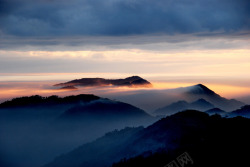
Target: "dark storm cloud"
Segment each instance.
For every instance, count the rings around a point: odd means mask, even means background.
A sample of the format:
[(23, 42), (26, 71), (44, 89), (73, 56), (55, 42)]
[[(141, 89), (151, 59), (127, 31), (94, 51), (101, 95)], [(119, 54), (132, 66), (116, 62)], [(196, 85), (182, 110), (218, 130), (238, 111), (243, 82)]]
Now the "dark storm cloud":
[[(191, 34), (200, 33), (208, 35), (213, 35), (218, 32), (225, 35), (241, 32), (249, 32), (250, 28), (250, 0), (159, 0), (155, 1), (151, 0), (60, 0), (0, 0), (0, 38), (2, 38), (2, 48), (8, 45), (14, 41), (16, 37), (35, 39), (39, 39), (41, 37), (45, 37), (49, 39), (62, 38), (66, 39), (69, 38), (83, 36), (93, 37), (104, 36), (121, 36), (159, 34), (171, 35), (180, 34)], [(51, 40), (46, 41), (51, 43)]]
[(159, 33), (173, 34), (176, 33), (187, 33), (211, 31), (223, 31), (227, 32), (243, 30), (248, 30), (250, 27), (249, 23), (250, 11), (250, 0), (159, 0), (157, 1), (149, 0), (75, 0), (71, 1), (59, 0), (0, 0), (1, 25), (1, 29), (4, 34), (23, 36), (44, 35), (48, 36), (67, 35), (119, 35), (136, 34)]

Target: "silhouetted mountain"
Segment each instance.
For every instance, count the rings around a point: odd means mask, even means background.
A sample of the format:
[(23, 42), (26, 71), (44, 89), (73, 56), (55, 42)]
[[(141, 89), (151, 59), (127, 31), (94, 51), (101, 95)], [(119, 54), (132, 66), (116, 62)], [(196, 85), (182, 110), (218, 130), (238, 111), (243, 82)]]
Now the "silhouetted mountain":
[(205, 95), (218, 96), (218, 94), (217, 94), (213, 91), (206, 87), (206, 86), (202, 84), (198, 84), (190, 87), (187, 88), (190, 88), (189, 91), (185, 92), (189, 94)]
[(6, 108), (25, 107), (32, 107), (36, 106), (41, 107), (48, 107), (52, 105), (56, 105), (73, 104), (90, 102), (91, 101), (100, 99), (101, 98), (94, 95), (82, 94), (81, 95), (71, 96), (67, 96), (62, 98), (54, 95), (52, 96), (47, 97), (43, 97), (38, 95), (27, 97), (28, 96), (24, 97), (15, 98), (9, 101), (6, 101), (0, 104), (0, 109), (2, 108)]
[(191, 103), (189, 103), (185, 101), (179, 101), (166, 106), (155, 111), (154, 114), (159, 115), (171, 115), (176, 113), (182, 111), (189, 109), (204, 111), (215, 107), (210, 103), (203, 99), (198, 99), (198, 100)]
[(180, 111), (182, 111), (189, 108), (189, 103), (185, 101), (180, 101), (176, 102), (162, 108), (157, 109), (154, 113), (154, 114), (159, 115), (171, 115), (176, 113)]
[(190, 104), (189, 109), (199, 110), (202, 111), (213, 108), (214, 106), (214, 105), (210, 103), (203, 99), (198, 99), (198, 100), (191, 103)]
[(250, 105), (246, 105), (242, 107), (241, 108), (231, 112), (229, 115), (235, 117), (236, 116), (240, 116), (248, 118), (250, 118)]
[(199, 98), (199, 99), (202, 98), (214, 105), (216, 107), (226, 111), (230, 111), (239, 108), (245, 104), (241, 102), (234, 99), (231, 99), (229, 100), (217, 94), (216, 93), (205, 86), (201, 84), (199, 84), (194, 86), (183, 88), (182, 88), (186, 97), (187, 98), (195, 100)]
[(92, 95), (79, 95), (77, 96), (70, 96), (62, 98), (55, 96), (46, 97), (36, 96), (16, 98), (10, 101), (0, 104), (0, 130), (1, 134), (0, 147), (0, 155), (6, 159), (6, 162), (0, 159), (0, 163), (13, 164), (14, 167), (28, 167), (41, 166), (57, 155), (70, 150), (83, 143), (91, 141), (103, 135), (107, 132), (116, 129), (121, 129), (128, 126), (146, 126), (154, 122), (156, 118), (152, 117), (142, 110), (131, 105), (117, 101), (102, 98)]
[(104, 116), (114, 116), (112, 117), (122, 116), (123, 118), (127, 116), (128, 115), (132, 115), (141, 117), (142, 116), (150, 116), (147, 114), (142, 110), (131, 105), (124, 103), (116, 101), (112, 101), (108, 99), (100, 99), (102, 100), (97, 100), (90, 103), (84, 105), (80, 105), (72, 108), (66, 111), (62, 116), (63, 117), (67, 119), (69, 118), (73, 118), (82, 119), (79, 117), (83, 116), (88, 115), (90, 114), (94, 116), (96, 115), (100, 115), (104, 114)]
[(210, 115), (218, 114), (222, 116), (226, 116), (225, 115), (229, 113), (227, 112), (226, 112), (218, 108), (213, 108), (204, 112), (208, 113)]
[(155, 119), (144, 111), (138, 108), (128, 104), (122, 102), (114, 101), (107, 99), (99, 99), (86, 104), (76, 106), (69, 109), (62, 114), (58, 119), (58, 123), (62, 123), (68, 127), (68, 122), (73, 129), (83, 126), (88, 126), (92, 125), (100, 128), (98, 129), (104, 128), (105, 131), (112, 130), (113, 127), (119, 128), (127, 126), (134, 126), (147, 125)]
[(134, 167), (136, 166), (161, 167), (166, 165), (172, 161), (177, 157), (184, 152), (188, 152), (194, 161), (193, 167), (217, 167), (233, 165), (239, 166), (243, 166), (248, 163), (248, 155), (245, 153), (250, 149), (249, 142), (250, 137), (247, 133), (250, 126), (250, 120), (241, 117), (233, 118), (223, 118), (217, 115), (211, 116), (203, 112), (193, 111), (185, 111), (162, 119), (146, 128), (128, 128), (120, 131), (116, 131), (109, 133), (95, 141), (85, 144), (70, 152), (57, 157), (54, 161), (44, 166), (47, 167), (84, 167), (110, 166), (113, 162), (113, 167)]
[[(143, 109), (144, 110), (152, 113), (160, 107), (169, 105), (176, 102), (181, 101), (192, 102), (201, 99), (203, 99), (212, 104), (214, 107), (219, 108), (225, 111), (230, 111), (235, 110), (245, 105), (245, 104), (239, 101), (235, 100), (230, 100), (220, 96), (202, 84), (192, 86), (188, 87), (183, 87), (172, 89), (154, 89), (132, 90), (127, 90), (127, 94), (123, 94), (119, 92), (112, 92), (112, 94), (107, 94), (104, 96), (112, 99), (116, 99), (133, 105)], [(181, 107), (177, 110), (181, 111)], [(168, 111), (174, 113), (174, 111)]]
[(152, 84), (146, 80), (138, 76), (134, 76), (123, 79), (113, 79), (95, 78), (85, 78), (73, 80), (65, 83), (62, 83), (54, 85), (55, 86), (65, 87), (72, 86), (85, 86), (89, 87), (94, 86), (111, 86), (109, 85), (118, 86), (136, 87), (152, 87)]

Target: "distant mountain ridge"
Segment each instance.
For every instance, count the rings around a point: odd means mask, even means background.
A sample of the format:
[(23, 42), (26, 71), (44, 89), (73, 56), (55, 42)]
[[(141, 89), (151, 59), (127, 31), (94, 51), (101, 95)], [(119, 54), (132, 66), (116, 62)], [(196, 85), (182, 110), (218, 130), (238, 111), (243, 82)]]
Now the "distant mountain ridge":
[(222, 110), (218, 108), (215, 108), (211, 109), (206, 111), (204, 111), (210, 115), (218, 114), (222, 116), (224, 116), (228, 114), (229, 114), (229, 113)]
[[(202, 111), (206, 111), (214, 108), (218, 108), (210, 111), (209, 110), (210, 114), (215, 113), (223, 115), (227, 115), (228, 114), (224, 111), (230, 112), (234, 110), (238, 109), (245, 105), (245, 104), (241, 102), (234, 99), (227, 99), (221, 96), (202, 84), (198, 84), (193, 86), (187, 87), (183, 87), (175, 89), (179, 94), (180, 97), (186, 100), (182, 100), (175, 102), (160, 108), (154, 111), (154, 114), (159, 115), (171, 115), (183, 110), (192, 109)], [(192, 101), (190, 103), (186, 101), (187, 100)]]
[(190, 103), (187, 102), (183, 100), (181, 101), (176, 102), (161, 108), (157, 109), (154, 113), (154, 114), (159, 115), (171, 115), (176, 113), (182, 111), (189, 109), (197, 110), (202, 111), (206, 111), (206, 110), (214, 108), (214, 105), (210, 103), (203, 99), (199, 99)]
[(179, 88), (183, 90), (183, 95), (192, 100), (196, 100), (201, 98), (204, 99), (212, 104), (216, 107), (226, 111), (231, 111), (239, 108), (245, 105), (245, 104), (241, 102), (234, 99), (227, 99), (221, 96), (202, 84), (198, 84), (190, 87), (181, 88)]
[(185, 101), (189, 103), (201, 99), (203, 99), (212, 104), (215, 108), (219, 108), (225, 111), (230, 111), (235, 110), (245, 105), (245, 104), (241, 102), (234, 99), (227, 99), (221, 96), (202, 84), (199, 84), (187, 87), (182, 87), (170, 89), (156, 89), (130, 90), (126, 90), (130, 93), (123, 94), (119, 92), (112, 92), (112, 94), (106, 94), (106, 97), (113, 99), (115, 99), (131, 104), (151, 113), (158, 109), (176, 102), (181, 101)]
[(113, 79), (95, 78), (85, 78), (73, 80), (65, 83), (60, 83), (55, 85), (53, 85), (57, 87), (70, 88), (78, 86), (84, 86), (88, 87), (97, 86), (118, 86), (137, 87), (152, 87), (152, 84), (148, 81), (138, 76), (132, 76), (124, 79)]

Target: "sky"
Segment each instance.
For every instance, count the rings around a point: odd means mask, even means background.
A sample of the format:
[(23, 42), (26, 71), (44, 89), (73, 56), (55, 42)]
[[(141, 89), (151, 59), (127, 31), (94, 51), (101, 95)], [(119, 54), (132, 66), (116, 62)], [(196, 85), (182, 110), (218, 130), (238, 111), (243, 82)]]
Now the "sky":
[[(200, 83), (207, 84), (222, 92), (223, 87), (228, 93), (223, 94), (230, 96), (249, 93), (250, 77), (250, 0), (244, 0), (134, 0), (15, 0), (0, 0), (0, 82), (4, 83), (16, 81), (56, 81), (87, 77), (101, 77), (116, 78), (127, 77), (131, 75), (139, 75), (153, 82), (158, 86), (173, 87), (181, 85)], [(4, 94), (10, 94), (9, 90)]]

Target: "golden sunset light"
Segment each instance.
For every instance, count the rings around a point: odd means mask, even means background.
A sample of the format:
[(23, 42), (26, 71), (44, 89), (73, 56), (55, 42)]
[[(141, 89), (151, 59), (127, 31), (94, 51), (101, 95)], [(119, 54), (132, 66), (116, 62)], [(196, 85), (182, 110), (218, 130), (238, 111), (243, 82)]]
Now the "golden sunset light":
[(0, 0), (0, 167), (152, 167), (200, 167), (249, 166), (247, 153), (250, 149), (248, 132), (250, 124), (250, 0), (81, 0)]

